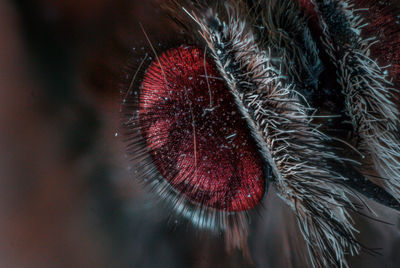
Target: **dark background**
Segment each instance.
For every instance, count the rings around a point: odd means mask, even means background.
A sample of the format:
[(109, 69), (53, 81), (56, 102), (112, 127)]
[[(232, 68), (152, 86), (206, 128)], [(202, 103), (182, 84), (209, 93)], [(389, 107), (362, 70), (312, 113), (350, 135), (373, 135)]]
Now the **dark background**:
[[(243, 259), (240, 252), (225, 253), (223, 240), (218, 236), (195, 230), (160, 208), (150, 195), (145, 192), (130, 173), (130, 163), (126, 160), (124, 146), (120, 137), (115, 135), (119, 130), (119, 92), (118, 83), (122, 69), (131, 55), (131, 48), (145, 43), (139, 22), (151, 33), (163, 34), (168, 27), (159, 18), (159, 14), (152, 1), (128, 0), (46, 0), (14, 1), (0, 0), (0, 267), (253, 267), (306, 267), (307, 253), (293, 216), (272, 189), (264, 202), (265, 209), (252, 222), (249, 242), (254, 262)], [(380, 216), (394, 225), (386, 225), (357, 217), (357, 225), (362, 233), (360, 240), (368, 246), (381, 249), (382, 256), (374, 257), (363, 254), (351, 260), (352, 267), (399, 267), (400, 261), (400, 223), (398, 215), (392, 211), (376, 207)]]

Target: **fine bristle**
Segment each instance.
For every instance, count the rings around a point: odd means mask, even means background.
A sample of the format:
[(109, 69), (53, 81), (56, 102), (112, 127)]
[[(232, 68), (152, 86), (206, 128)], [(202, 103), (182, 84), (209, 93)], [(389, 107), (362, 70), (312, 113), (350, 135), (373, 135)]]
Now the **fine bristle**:
[(378, 59), (372, 58), (370, 48), (379, 41), (377, 36), (364, 37), (363, 31), (367, 24), (362, 15), (365, 10), (355, 8), (351, 1), (316, 1), (317, 10), (320, 15), (320, 20), (323, 31), (325, 48), (337, 68), (337, 76), (345, 97), (346, 110), (351, 119), (355, 132), (361, 139), (358, 143), (359, 149), (365, 152), (366, 158), (364, 162), (364, 168), (368, 171), (368, 164), (372, 163), (374, 169), (381, 178), (377, 183), (382, 183), (386, 190), (399, 200), (400, 196), (400, 112), (394, 102), (396, 90), (389, 76), (388, 66), (380, 66)]
[[(357, 254), (361, 247), (356, 241), (354, 235), (355, 230), (347, 211), (356, 208), (354, 203), (349, 200), (349, 193), (343, 185), (345, 178), (331, 169), (330, 161), (343, 161), (323, 145), (323, 141), (329, 139), (311, 124), (313, 110), (301, 104), (301, 95), (290, 79), (290, 73), (284, 71), (282, 61), (288, 57), (284, 50), (278, 51), (269, 48), (267, 44), (259, 45), (243, 14), (237, 14), (230, 4), (226, 4), (226, 12), (230, 20), (221, 22), (216, 14), (210, 13), (197, 20), (201, 30), (201, 35), (205, 38), (222, 76), (226, 81), (242, 114), (246, 119), (263, 158), (270, 166), (275, 178), (274, 183), (280, 194), (297, 215), (299, 226), (309, 248), (310, 255), (315, 266), (320, 267), (346, 266), (345, 253)], [(193, 18), (199, 17), (192, 13)]]
[[(375, 254), (356, 240), (357, 230), (350, 214), (363, 214), (363, 209), (368, 208), (358, 193), (389, 207), (399, 209), (400, 191), (400, 112), (395, 103), (397, 81), (391, 78), (400, 65), (400, 53), (393, 56), (396, 66), (384, 66), (381, 59), (374, 59), (378, 37), (368, 36), (371, 32), (362, 15), (365, 10), (354, 8), (349, 0), (261, 0), (257, 1), (237, 0), (163, 0), (162, 9), (172, 20), (178, 37), (185, 39), (179, 46), (163, 47), (155, 46), (142, 25), (149, 51), (126, 76), (128, 86), (123, 89), (122, 121), (135, 174), (177, 214), (189, 220), (193, 226), (224, 234), (228, 251), (238, 247), (250, 259), (247, 244), (251, 214), (260, 209), (269, 183), (274, 186), (278, 196), (291, 208), (309, 253), (310, 264), (314, 267), (348, 267), (348, 257), (364, 252)], [(387, 191), (372, 182), (376, 177)]]

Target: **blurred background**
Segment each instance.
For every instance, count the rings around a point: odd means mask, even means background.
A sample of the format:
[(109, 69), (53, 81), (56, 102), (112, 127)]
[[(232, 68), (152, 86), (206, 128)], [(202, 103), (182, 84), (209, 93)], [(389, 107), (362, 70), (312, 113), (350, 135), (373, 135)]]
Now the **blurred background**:
[[(139, 25), (140, 21), (149, 32), (164, 34), (167, 27), (158, 18), (157, 1), (129, 0), (0, 0), (0, 267), (252, 267), (309, 267), (305, 245), (298, 231), (294, 217), (271, 188), (260, 215), (251, 221), (249, 243), (253, 261), (245, 260), (239, 251), (226, 254), (222, 237), (195, 230), (160, 207), (141, 187), (130, 172), (131, 166), (125, 155), (124, 144), (118, 135), (119, 121), (119, 82), (123, 66), (127, 63), (133, 48), (146, 42)], [(379, 215), (392, 225), (384, 224), (356, 217), (357, 226), (361, 230), (360, 240), (367, 246), (381, 249), (382, 256), (363, 255), (351, 259), (352, 267), (400, 267), (400, 223), (398, 213), (376, 206)]]

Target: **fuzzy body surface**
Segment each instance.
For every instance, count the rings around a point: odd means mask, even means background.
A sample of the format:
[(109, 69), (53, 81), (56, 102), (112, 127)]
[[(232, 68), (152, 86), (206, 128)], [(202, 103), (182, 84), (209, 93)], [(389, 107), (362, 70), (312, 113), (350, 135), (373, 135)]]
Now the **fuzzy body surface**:
[[(223, 232), (228, 251), (238, 247), (250, 258), (247, 241), (252, 215), (263, 209), (262, 203), (270, 184), (292, 212), (309, 254), (310, 265), (314, 267), (348, 267), (348, 257), (364, 252), (374, 255), (379, 252), (357, 240), (358, 229), (353, 217), (359, 215), (373, 214), (364, 200), (368, 198), (393, 209), (400, 209), (400, 114), (398, 100), (400, 69), (400, 26), (398, 9), (388, 2), (384, 5), (370, 1), (330, 0), (191, 1), (187, 0), (163, 1), (162, 10), (174, 22), (174, 30), (181, 43), (162, 48), (153, 45), (147, 33), (142, 29), (151, 50), (129, 76), (129, 87), (122, 92), (125, 133), (131, 141), (128, 151), (137, 163), (137, 172), (173, 211), (187, 219), (196, 227)], [(148, 63), (149, 53), (155, 54), (153, 60)], [(372, 31), (378, 26), (382, 29), (377, 34)]]

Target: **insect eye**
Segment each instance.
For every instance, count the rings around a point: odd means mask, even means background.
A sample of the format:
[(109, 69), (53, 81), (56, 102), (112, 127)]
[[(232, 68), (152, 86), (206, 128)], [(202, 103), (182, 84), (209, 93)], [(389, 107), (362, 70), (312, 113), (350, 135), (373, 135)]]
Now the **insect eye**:
[(189, 202), (198, 206), (231, 212), (245, 211), (255, 208), (263, 197), (265, 192), (266, 181), (263, 173), (262, 162), (258, 156), (256, 146), (252, 139), (244, 120), (240, 115), (224, 81), (220, 76), (211, 59), (206, 56), (204, 51), (194, 46), (182, 46), (168, 50), (155, 59), (145, 73), (138, 99), (138, 124), (153, 165), (176, 194), (176, 198), (181, 199), (181, 194)]
[[(129, 150), (134, 159), (135, 170), (162, 199), (197, 227), (211, 229), (224, 235), (228, 251), (234, 248), (242, 249), (244, 255), (249, 256), (247, 242), (252, 220), (249, 212), (258, 208), (267, 190), (268, 181), (272, 181), (277, 193), (292, 209), (307, 246), (312, 264), (319, 267), (347, 266), (345, 256), (349, 253), (356, 254), (362, 250), (371, 251), (357, 241), (351, 213), (362, 213), (363, 208), (369, 207), (357, 193), (399, 210), (398, 194), (392, 195), (371, 181), (368, 174), (373, 163), (379, 176), (388, 182), (386, 188), (391, 191), (398, 188), (398, 110), (392, 100), (392, 81), (387, 79), (389, 72), (370, 56), (376, 39), (364, 37), (363, 15), (345, 1), (254, 1), (166, 1), (163, 9), (174, 23), (171, 35), (165, 33), (156, 45), (141, 26), (154, 60), (148, 62), (149, 54), (138, 60), (138, 66), (125, 78), (130, 79), (128, 91), (124, 91), (123, 113), (130, 143)], [(164, 38), (174, 40), (166, 43), (169, 49), (161, 49)], [(197, 44), (177, 47), (177, 44)], [(312, 17), (304, 16), (306, 10)]]

